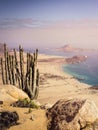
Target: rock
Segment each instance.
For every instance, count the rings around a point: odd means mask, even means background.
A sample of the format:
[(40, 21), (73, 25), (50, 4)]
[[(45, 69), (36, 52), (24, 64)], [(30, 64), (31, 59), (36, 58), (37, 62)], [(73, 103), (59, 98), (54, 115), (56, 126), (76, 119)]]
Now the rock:
[(94, 130), (98, 130), (98, 118), (93, 124), (93, 126)]
[(53, 105), (49, 103), (45, 103), (47, 104), (41, 105), (41, 109), (48, 109), (52, 107)]
[(95, 86), (89, 87), (89, 89), (94, 90), (98, 90), (98, 85), (93, 85)]
[[(60, 100), (54, 104), (54, 106), (47, 111), (47, 116), (49, 121), (48, 126), (48, 130), (96, 130), (92, 127), (96, 126), (98, 128), (96, 124), (95, 126), (94, 124), (94, 123), (98, 117), (98, 110), (96, 106), (93, 101), (92, 101), (88, 99), (74, 99), (68, 100), (62, 99), (64, 100)], [(98, 129), (96, 129), (97, 130), (98, 130)]]
[(35, 120), (35, 115), (32, 115), (30, 119), (33, 121)]
[(20, 89), (12, 85), (1, 85), (0, 88), (0, 100), (3, 101), (11, 102), (16, 101), (19, 99), (29, 98), (27, 94)]
[(3, 101), (0, 101), (0, 105), (4, 104), (3, 103)]
[(0, 112), (0, 130), (8, 130), (6, 129), (11, 127), (9, 126), (16, 125), (18, 120), (19, 120), (19, 116), (18, 116), (17, 112), (16, 112), (2, 111), (4, 112)]
[(83, 55), (79, 56), (74, 56), (70, 58), (66, 58), (66, 62), (70, 64), (79, 63), (85, 61), (87, 58), (87, 56), (81, 56)]

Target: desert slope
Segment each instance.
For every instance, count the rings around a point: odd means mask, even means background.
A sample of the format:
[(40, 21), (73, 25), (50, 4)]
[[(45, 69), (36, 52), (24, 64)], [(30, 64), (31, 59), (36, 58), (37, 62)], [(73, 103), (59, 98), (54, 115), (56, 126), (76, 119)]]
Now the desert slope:
[[(40, 84), (39, 89), (40, 89), (39, 93), (38, 100), (42, 105), (47, 104), (53, 104), (60, 99), (68, 99), (76, 97), (84, 98), (88, 98), (93, 100), (97, 106), (98, 108), (98, 90), (92, 89), (88, 89), (92, 86), (86, 85), (88, 84), (81, 83), (72, 76), (68, 75), (68, 74), (63, 72), (62, 69), (62, 68), (64, 57), (52, 56), (48, 55), (44, 55), (40, 54), (39, 56), (38, 63), (38, 67), (40, 71)], [(31, 113), (28, 113), (28, 108), (20, 108), (8, 106), (10, 105), (6, 103), (5, 101), (3, 105), (0, 105), (0, 110), (4, 110), (15, 111), (19, 114), (20, 119), (19, 120), (19, 125), (13, 126), (8, 130), (15, 130), (19, 129), (24, 130), (32, 130), (30, 129), (39, 130), (47, 130), (47, 119), (45, 115), (45, 110), (37, 109), (39, 110), (33, 109)], [(34, 116), (34, 120), (31, 120), (31, 117)], [(0, 84), (2, 84), (1, 81), (1, 75), (0, 78)], [(51, 60), (54, 59), (56, 60)]]

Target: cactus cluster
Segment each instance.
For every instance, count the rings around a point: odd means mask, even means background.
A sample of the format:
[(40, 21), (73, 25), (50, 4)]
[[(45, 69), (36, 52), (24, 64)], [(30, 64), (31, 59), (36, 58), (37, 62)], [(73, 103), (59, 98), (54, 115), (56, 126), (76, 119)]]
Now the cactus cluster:
[[(26, 92), (30, 98), (31, 99), (36, 99), (38, 97), (39, 87), (39, 70), (37, 68), (37, 62), (38, 52), (37, 48), (36, 50), (33, 54), (32, 56), (30, 53), (27, 53), (27, 61), (25, 65), (24, 58), (24, 52), (22, 47), (20, 45), (19, 48), (19, 60), (18, 60), (16, 51), (14, 48), (13, 53), (14, 54), (9, 54), (8, 50), (7, 49), (6, 44), (4, 44), (4, 61), (2, 57), (1, 59), (1, 66), (2, 80), (3, 84), (11, 84), (17, 86), (19, 86), (19, 88)], [(26, 65), (26, 68), (25, 67)], [(26, 73), (25, 71), (26, 70)]]

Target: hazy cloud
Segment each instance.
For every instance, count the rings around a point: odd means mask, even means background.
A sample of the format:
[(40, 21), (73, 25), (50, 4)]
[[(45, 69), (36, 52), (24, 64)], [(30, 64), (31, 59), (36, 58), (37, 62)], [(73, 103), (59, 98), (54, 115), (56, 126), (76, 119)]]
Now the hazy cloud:
[(5, 18), (7, 19), (1, 19), (0, 22), (0, 28), (2, 29), (6, 29), (10, 28), (8, 29), (22, 28), (35, 28), (44, 26), (50, 23), (49, 21), (46, 21), (34, 20), (30, 18), (22, 19), (18, 19), (12, 18), (14, 19)]
[(69, 20), (57, 21), (59, 22), (55, 21), (51, 21), (45, 20), (47, 21), (43, 20), (35, 20), (31, 18), (20, 19), (14, 18), (12, 19), (6, 18), (4, 19), (0, 19), (0, 29), (9, 29), (24, 28), (41, 28), (46, 27), (46, 28), (48, 27), (59, 28), (57, 29), (62, 28), (72, 28), (77, 27), (75, 28), (80, 27), (87, 27), (85, 28), (90, 27), (90, 28), (93, 27), (98, 27), (98, 19), (92, 20), (88, 19), (82, 20)]
[[(1, 21), (0, 22), (0, 42), (5, 42), (10, 44), (13, 43), (20, 43), (20, 42), (25, 46), (47, 46), (47, 47), (52, 46), (61, 46), (65, 44), (71, 44), (75, 46), (89, 48), (98, 48), (98, 19), (93, 20), (89, 19), (79, 20), (73, 20), (55, 21), (56, 22), (50, 21), (42, 21), (30, 19), (5, 19)], [(10, 28), (12, 29), (9, 29)]]

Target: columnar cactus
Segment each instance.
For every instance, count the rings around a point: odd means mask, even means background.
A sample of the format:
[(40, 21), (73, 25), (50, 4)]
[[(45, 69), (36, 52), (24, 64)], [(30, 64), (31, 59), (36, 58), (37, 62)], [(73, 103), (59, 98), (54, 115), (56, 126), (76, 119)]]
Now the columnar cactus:
[(12, 56), (8, 55), (8, 51), (7, 53), (7, 65), (8, 69), (9, 81), (11, 85), (12, 83), (12, 77), (11, 64), (11, 57)]
[(14, 64), (15, 66), (14, 61), (14, 56), (12, 54), (12, 69), (11, 67), (12, 75), (12, 84), (15, 85), (15, 73)]
[(1, 57), (1, 68), (2, 78), (3, 84), (5, 84), (4, 71), (3, 63), (3, 59)]
[(17, 85), (17, 81), (18, 83), (19, 88), (21, 88), (21, 86), (20, 73), (18, 63), (16, 51), (14, 48), (14, 56), (15, 60), (14, 58), (15, 62), (15, 80)]
[[(36, 50), (36, 52), (32, 55), (29, 53), (27, 53), (27, 61), (26, 68), (24, 68), (24, 60), (23, 49), (20, 45), (19, 48), (19, 63), (21, 64), (18, 64), (17, 55), (16, 56), (16, 51), (14, 48), (14, 54), (12, 54), (10, 55), (7, 50), (6, 45), (5, 43), (4, 46), (4, 55), (5, 61), (4, 59), (5, 65), (3, 65), (3, 60), (1, 57), (1, 64), (2, 74), (2, 78), (3, 84), (11, 84), (17, 86), (17, 82), (18, 83), (18, 87), (27, 93), (30, 98), (32, 99), (37, 98), (39, 89), (38, 87), (39, 85), (39, 72), (37, 68), (37, 64), (38, 50)], [(24, 72), (24, 69), (26, 69), (26, 72)]]
[(6, 81), (5, 81), (7, 85), (8, 83), (8, 76), (7, 63), (7, 48), (5, 43), (4, 46), (4, 51), (5, 63), (5, 73)]
[(24, 60), (23, 53), (23, 49), (20, 45), (19, 47), (19, 51), (20, 57), (20, 70), (21, 74), (20, 72), (21, 78), (21, 87), (23, 90), (24, 84)]

